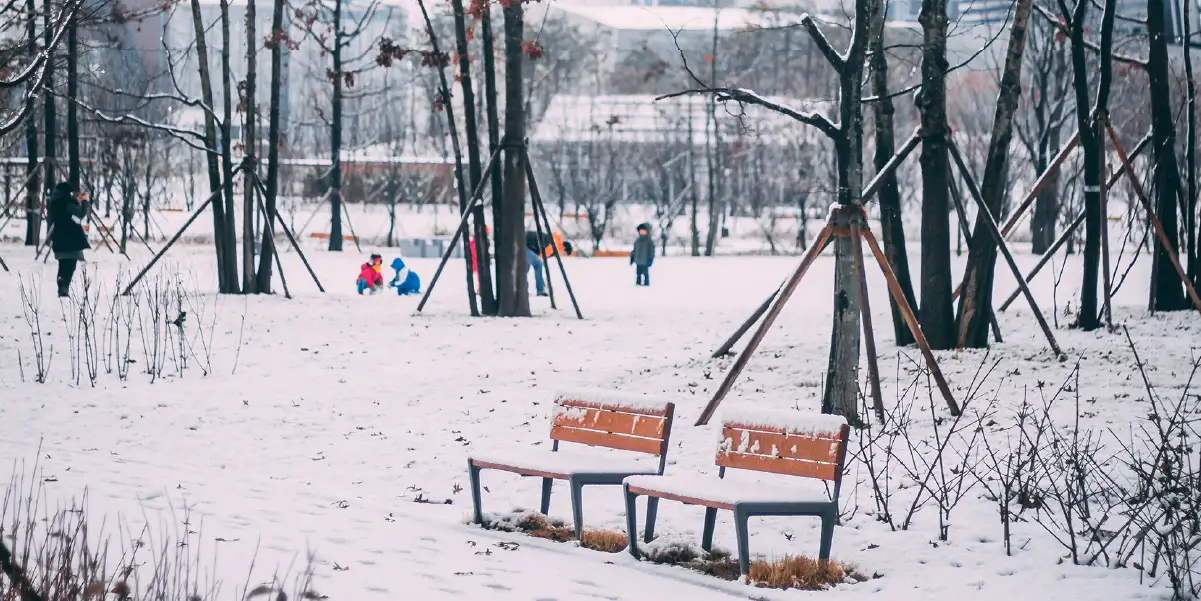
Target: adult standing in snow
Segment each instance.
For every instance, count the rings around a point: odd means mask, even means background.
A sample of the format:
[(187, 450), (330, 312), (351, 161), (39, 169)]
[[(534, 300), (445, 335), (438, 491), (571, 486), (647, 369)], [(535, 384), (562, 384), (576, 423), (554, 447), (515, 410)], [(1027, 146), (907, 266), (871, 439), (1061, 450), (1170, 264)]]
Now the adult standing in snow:
[(649, 234), (649, 224), (643, 223), (638, 226), (638, 236), (635, 241), (630, 256), (630, 263), (636, 267), (636, 286), (649, 286), (649, 271), (655, 256), (655, 245)]
[(544, 250), (550, 243), (545, 236), (541, 236), (535, 231), (526, 231), (527, 262), (534, 269), (536, 293), (538, 297), (547, 296), (545, 289), (545, 282), (543, 272), (543, 260)]
[(90, 248), (83, 224), (89, 213), (88, 201), (78, 198), (69, 182), (60, 182), (55, 187), (48, 204), (48, 220), (52, 229), (52, 249), (58, 262), (57, 281), (58, 297), (69, 297), (70, 284), (79, 262), (84, 260), (84, 251)]

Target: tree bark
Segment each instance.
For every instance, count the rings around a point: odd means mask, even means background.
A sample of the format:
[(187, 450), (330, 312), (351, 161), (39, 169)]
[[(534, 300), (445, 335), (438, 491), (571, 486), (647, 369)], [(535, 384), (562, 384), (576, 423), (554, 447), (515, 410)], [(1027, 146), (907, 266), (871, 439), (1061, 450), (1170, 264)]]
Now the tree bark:
[(1014, 117), (1021, 95), (1021, 73), (1032, 0), (1018, 0), (1014, 12), (1005, 64), (999, 86), (998, 97), (981, 187), (982, 202), (992, 216), (978, 214), (969, 246), (969, 258), (962, 285), (958, 318), (958, 344), (962, 347), (987, 348), (993, 311), (992, 296), (997, 257), (997, 243), (990, 228), (989, 219), (999, 219), (1007, 191), (1009, 148), (1013, 133)]
[[(458, 136), (451, 92), (452, 88), (446, 77), (444, 65), (435, 58), (440, 87), (440, 94), (447, 121), (447, 128), (455, 160), (455, 175), (461, 213), (466, 211), (472, 191), (468, 190), (464, 171), (463, 158)], [(469, 242), (466, 235), (462, 236), (463, 254), (466, 262), (465, 281), (470, 313), (474, 317), (479, 316), (479, 312), (471, 269)], [(426, 26), (432, 52), (435, 57), (443, 57), (434, 28), (424, 4), (423, 0), (418, 0)]]
[[(487, 119), (489, 150), (490, 157), (500, 145), (500, 123), (498, 113), (498, 94), (496, 82), (495, 53), (495, 40), (492, 27), (491, 10), (491, 2), (486, 2), (480, 18), (483, 50), (484, 80), (485, 89), (484, 100)], [(503, 202), (502, 169), (500, 165), (494, 165), (489, 174), (493, 201), (492, 205), (493, 231), (498, 230), (503, 222)], [(495, 305), (498, 299), (494, 296), (494, 312), (499, 309)]]
[(231, 132), (232, 120), (232, 94), (231, 85), (232, 71), (230, 67), (230, 46), (231, 38), (229, 22), (229, 0), (220, 0), (220, 11), (222, 42), (221, 54), (222, 76), (222, 120), (220, 124), (221, 146), (221, 161), (223, 200), (225, 204), (225, 218), (226, 259), (229, 269), (229, 284), (227, 293), (237, 293), (241, 291), (241, 283), (238, 278), (237, 237), (235, 221), (235, 212), (232, 157), (233, 145)]
[[(470, 182), (469, 191), (474, 192), (483, 178), (480, 151), (475, 94), (471, 76), (470, 62), (470, 53), (466, 30), (466, 19), (462, 0), (452, 0), (452, 7), (454, 14), (460, 84), (463, 93), (464, 123), (468, 155)], [(483, 203), (478, 203), (473, 210), (473, 236), (476, 241), (475, 247), (479, 278), (478, 293), (480, 301), (480, 308), (485, 315), (496, 315), (496, 304), (492, 287), (490, 251)], [(472, 270), (472, 257), (466, 256), (468, 275)], [(498, 165), (494, 165), (492, 170), (496, 171)]]
[(1097, 294), (1101, 245), (1101, 228), (1105, 226), (1105, 209), (1100, 191), (1103, 176), (1100, 168), (1104, 145), (1104, 124), (1107, 120), (1107, 107), (1112, 71), (1112, 33), (1116, 0), (1106, 0), (1102, 18), (1101, 51), (1099, 59), (1100, 72), (1096, 102), (1096, 121), (1089, 107), (1089, 70), (1086, 59), (1085, 35), (1088, 0), (1078, 0), (1070, 19), (1071, 56), (1073, 69), (1073, 85), (1076, 97), (1077, 124), (1084, 165), (1083, 197), (1086, 215), (1080, 314), (1076, 325), (1082, 330), (1091, 331), (1102, 327)]
[(920, 322), (932, 349), (951, 349), (955, 343), (950, 260), (950, 212), (949, 189), (951, 174), (947, 147), (950, 134), (947, 120), (945, 79), (949, 68), (946, 53), (947, 21), (947, 0), (923, 0), (919, 16), (924, 33), (922, 71), (923, 85), (917, 97), (917, 103), (921, 116), (922, 139), (920, 162), (922, 170), (922, 207), (921, 240), (922, 245)]
[[(1169, 64), (1165, 18), (1165, 5), (1163, 0), (1147, 0), (1147, 25), (1149, 37), (1149, 52), (1147, 69), (1150, 91), (1153, 144), (1155, 163), (1155, 210), (1173, 250), (1178, 253), (1180, 248), (1178, 232), (1177, 203), (1181, 180), (1176, 159), (1175, 145), (1176, 141), (1174, 117), (1172, 113)], [(1160, 311), (1188, 310), (1190, 306), (1183, 292), (1182, 283), (1162, 245), (1157, 243), (1154, 247), (1157, 258), (1152, 283), (1154, 303), (1153, 310)]]
[[(57, 155), (57, 145), (58, 131), (56, 106), (53, 94), (45, 94), (44, 103), (44, 165), (42, 174), (45, 186), (44, 198), (49, 198), (49, 194), (57, 183), (57, 166), (55, 162)], [(43, 40), (48, 62), (45, 89), (54, 89), (55, 65), (56, 61), (53, 46), (52, 4), (50, 0), (43, 0)]]
[(271, 47), (271, 76), (267, 149), (268, 155), (265, 207), (267, 215), (263, 230), (259, 266), (257, 277), (257, 290), (261, 293), (271, 293), (274, 228), (277, 210), (277, 203), (279, 172), (280, 128), (280, 113), (282, 78), (282, 48), (286, 38), (283, 26), (284, 0), (273, 0)]
[[(27, 83), (26, 90), (25, 109), (28, 114), (25, 125), (27, 165), (26, 202), (26, 222), (25, 245), (36, 247), (40, 245), (41, 235), (41, 207), (39, 191), (40, 179), (34, 173), (37, 168), (39, 152), (38, 135), (36, 122), (34, 84), (32, 79)], [(31, 61), (35, 60), (37, 54), (36, 31), (36, 7), (35, 0), (26, 0), (27, 26), (27, 52)], [(48, 4), (50, 0), (43, 0)]]
[[(895, 153), (894, 105), (889, 92), (887, 56), (885, 52), (884, 33), (885, 27), (884, 10), (876, 11), (872, 29), (872, 42), (871, 59), (873, 95), (880, 99), (874, 104), (875, 136), (874, 166), (879, 173)], [(885, 177), (877, 194), (884, 250), (887, 259), (896, 274), (905, 298), (911, 308), (917, 305), (909, 270), (898, 179), (895, 170)], [(890, 303), (895, 342), (899, 346), (906, 346), (914, 343), (914, 338), (902, 316), (897, 302), (890, 295)]]
[[(708, 204), (708, 223), (704, 253), (707, 258), (714, 255), (718, 235), (719, 199), (721, 183), (720, 142), (716, 106), (716, 97), (710, 96), (706, 101), (705, 148), (707, 164)], [(719, 35), (718, 22), (715, 17), (710, 58), (710, 81), (713, 86), (717, 85), (717, 66)]]
[[(1057, 170), (1036, 197), (1034, 208), (1031, 219), (1032, 253), (1036, 255), (1043, 255), (1056, 240), (1057, 224), (1060, 213), (1060, 187), (1061, 171)], [(1039, 156), (1034, 160), (1036, 176), (1044, 171), (1049, 163), (1050, 157), (1056, 156), (1060, 150), (1060, 127), (1047, 132), (1047, 141)]]
[(257, 173), (258, 160), (256, 95), (257, 55), (256, 9), (255, 0), (247, 0), (245, 12), (246, 50), (246, 61), (247, 67), (244, 91), (244, 124), (243, 135), (244, 153), (248, 160), (244, 165), (243, 216), (243, 292), (249, 294), (258, 292), (254, 258), (256, 197), (257, 191), (254, 179)]
[(333, 85), (330, 129), (331, 139), (331, 168), (329, 176), (330, 188), (329, 192), (331, 207), (331, 227), (328, 251), (343, 251), (342, 218), (342, 175), (340, 158), (342, 142), (343, 85), (342, 62), (343, 39), (342, 18), (342, 0), (334, 0), (333, 19), (332, 73)]
[(1196, 87), (1191, 56), (1192, 50), (1192, 31), (1190, 2), (1183, 2), (1184, 52), (1184, 63), (1186, 78), (1187, 125), (1186, 130), (1187, 139), (1186, 144), (1187, 192), (1185, 207), (1186, 222), (1185, 227), (1186, 243), (1188, 247), (1188, 274), (1195, 288), (1198, 284), (1199, 268), (1198, 264), (1197, 211), (1198, 194), (1197, 185), (1196, 140)]
[(76, 102), (78, 98), (78, 61), (79, 57), (78, 36), (78, 16), (73, 13), (67, 25), (67, 45), (66, 70), (67, 88), (66, 119), (68, 154), (68, 181), (71, 185), (73, 190), (80, 191), (80, 135)]
[[(212, 110), (215, 105), (208, 55), (205, 27), (202, 17), (200, 0), (192, 0), (191, 4), (198, 65), (201, 84), (202, 100), (206, 108), (204, 132), (210, 195), (222, 193), (221, 169), (216, 151), (218, 146), (216, 122)], [(230, 293), (237, 285), (236, 273), (229, 273), (232, 256), (227, 250), (228, 245), (226, 224), (227, 216), (224, 203), (214, 200), (211, 204), (214, 226), (214, 244), (217, 261), (219, 292)], [(232, 263), (236, 272), (236, 258)]]
[(527, 316), (531, 315), (527, 279), (528, 267), (524, 243), (525, 169), (523, 147), (525, 140), (525, 111), (523, 95), (522, 45), (524, 29), (524, 10), (521, 2), (512, 2), (503, 8), (505, 37), (505, 80), (506, 96), (505, 115), (503, 203), (502, 222), (498, 225), (496, 236), (498, 311), (499, 316)]

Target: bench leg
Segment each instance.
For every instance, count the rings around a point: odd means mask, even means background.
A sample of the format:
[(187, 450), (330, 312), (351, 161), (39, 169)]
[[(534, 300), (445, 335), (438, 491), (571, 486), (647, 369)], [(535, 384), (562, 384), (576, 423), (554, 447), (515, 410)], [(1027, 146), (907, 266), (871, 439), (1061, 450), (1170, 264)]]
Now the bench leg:
[(473, 519), (476, 524), (483, 525), (482, 504), (482, 500), (480, 478), (480, 473), (481, 469), (469, 461), (469, 480), (472, 497), (473, 509)]
[(821, 517), (822, 521), (820, 545), (819, 550), (819, 561), (828, 561), (830, 557), (834, 529), (837, 519), (837, 515), (825, 515)]
[(637, 548), (636, 494), (630, 492), (627, 486), (623, 486), (626, 506), (626, 522), (628, 538), (628, 550), (633, 557), (639, 558), (639, 552)]
[(584, 484), (574, 479), (569, 480), (574, 528), (576, 540), (580, 540), (582, 536), (583, 517), (582, 504), (582, 491)]
[(737, 541), (738, 560), (741, 574), (746, 576), (749, 572), (750, 559), (749, 550), (749, 543), (748, 526), (749, 516), (746, 512), (736, 505), (734, 508), (734, 522)]
[(646, 524), (644, 534), (644, 542), (649, 543), (653, 540), (655, 526), (657, 518), (657, 510), (660, 499), (657, 497), (647, 496), (647, 513)]
[(544, 515), (549, 515), (550, 502), (553, 482), (552, 478), (543, 478), (542, 492), (540, 508), (540, 512)]
[(711, 552), (714, 533), (715, 523), (717, 513), (717, 509), (713, 508), (706, 508), (705, 514), (704, 525), (702, 540), (702, 549), (707, 552)]

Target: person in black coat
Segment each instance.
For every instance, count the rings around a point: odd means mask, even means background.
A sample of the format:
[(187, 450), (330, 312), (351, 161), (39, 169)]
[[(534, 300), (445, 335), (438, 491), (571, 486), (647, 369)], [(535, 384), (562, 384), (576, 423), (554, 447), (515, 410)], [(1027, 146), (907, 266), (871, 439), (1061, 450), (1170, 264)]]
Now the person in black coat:
[(84, 251), (90, 248), (83, 226), (89, 212), (87, 201), (81, 201), (74, 193), (70, 184), (66, 182), (60, 182), (55, 187), (48, 204), (48, 218), (51, 228), (51, 246), (58, 263), (58, 272), (57, 281), (59, 298), (69, 296), (69, 288), (78, 263), (84, 260)]

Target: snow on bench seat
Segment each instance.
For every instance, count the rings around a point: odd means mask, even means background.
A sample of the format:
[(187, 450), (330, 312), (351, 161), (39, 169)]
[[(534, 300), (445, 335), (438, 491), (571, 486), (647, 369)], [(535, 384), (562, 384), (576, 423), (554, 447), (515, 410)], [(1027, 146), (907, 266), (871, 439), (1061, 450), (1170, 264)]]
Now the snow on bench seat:
[(695, 474), (691, 475), (633, 476), (626, 478), (624, 482), (633, 493), (672, 500), (689, 504), (726, 509), (732, 509), (735, 504), (746, 503), (829, 503), (830, 499), (824, 492), (811, 490), (798, 486), (740, 482), (735, 482)]
[(723, 423), (728, 427), (784, 433), (815, 438), (839, 438), (842, 427), (848, 424), (843, 416), (808, 412), (733, 408), (723, 411)]
[(545, 450), (531, 451), (505, 451), (473, 453), (469, 458), (472, 463), (483, 468), (500, 469), (530, 475), (559, 479), (566, 479), (572, 474), (598, 473), (603, 474), (619, 473), (640, 474), (654, 474), (659, 472), (659, 459), (655, 456), (643, 454), (609, 453), (579, 453), (572, 451), (549, 452)]
[(638, 414), (665, 417), (672, 403), (643, 395), (610, 390), (583, 388), (572, 388), (559, 391), (555, 396), (554, 403), (561, 406), (572, 407), (585, 407), (604, 408), (611, 411), (619, 411)]

